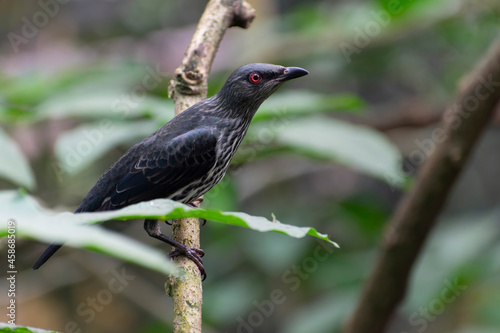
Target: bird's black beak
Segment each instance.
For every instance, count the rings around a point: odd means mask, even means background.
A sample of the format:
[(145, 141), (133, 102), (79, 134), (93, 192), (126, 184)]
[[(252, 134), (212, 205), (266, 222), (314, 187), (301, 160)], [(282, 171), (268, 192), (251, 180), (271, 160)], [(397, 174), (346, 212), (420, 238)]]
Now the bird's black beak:
[(304, 76), (308, 74), (308, 71), (302, 68), (296, 67), (288, 67), (284, 70), (283, 74), (278, 77), (277, 80), (281, 81), (285, 81), (293, 79)]

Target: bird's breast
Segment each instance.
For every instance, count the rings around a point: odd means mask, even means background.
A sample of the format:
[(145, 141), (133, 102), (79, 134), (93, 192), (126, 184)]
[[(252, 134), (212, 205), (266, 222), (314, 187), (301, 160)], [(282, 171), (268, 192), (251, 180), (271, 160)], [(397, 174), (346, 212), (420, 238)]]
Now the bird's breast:
[(213, 184), (212, 186), (218, 183), (224, 176), (229, 166), (232, 159), (243, 139), (249, 126), (242, 124), (234, 124), (236, 125), (226, 127), (220, 134), (217, 146), (217, 158), (214, 166), (207, 176), (207, 181)]
[(216, 155), (216, 161), (211, 169), (202, 177), (194, 181), (188, 186), (178, 191), (173, 195), (172, 199), (186, 203), (191, 202), (204, 194), (219, 182), (224, 176), (236, 151), (241, 143), (248, 128), (248, 124), (240, 123), (230, 123), (225, 126), (221, 126), (221, 128), (217, 142)]

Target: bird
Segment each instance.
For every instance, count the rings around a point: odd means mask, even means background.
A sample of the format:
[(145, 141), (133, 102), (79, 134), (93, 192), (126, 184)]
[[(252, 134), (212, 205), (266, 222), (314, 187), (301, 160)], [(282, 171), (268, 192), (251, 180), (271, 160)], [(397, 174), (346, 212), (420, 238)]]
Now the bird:
[[(116, 210), (137, 203), (162, 198), (170, 199), (185, 204), (190, 204), (202, 196), (223, 178), (235, 153), (242, 141), (249, 127), (251, 121), (261, 104), (285, 82), (308, 74), (308, 70), (298, 67), (290, 67), (261, 63), (255, 63), (242, 66), (231, 73), (219, 92), (211, 97), (197, 103), (183, 111), (153, 133), (132, 147), (102, 175), (84, 198), (75, 213)], [(207, 277), (201, 258), (205, 253), (201, 249), (190, 247), (166, 236), (161, 232), (158, 220), (145, 219), (144, 228), (150, 236), (173, 246), (170, 256), (185, 255), (197, 265), (203, 280)], [(34, 270), (39, 269), (63, 244), (51, 244), (42, 254), (33, 266)]]

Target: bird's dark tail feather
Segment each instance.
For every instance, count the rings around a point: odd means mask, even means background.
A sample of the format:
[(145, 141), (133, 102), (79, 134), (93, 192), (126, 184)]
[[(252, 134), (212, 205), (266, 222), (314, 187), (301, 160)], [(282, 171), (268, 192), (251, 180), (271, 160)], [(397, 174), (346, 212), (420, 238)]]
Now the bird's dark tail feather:
[(59, 244), (51, 244), (42, 254), (35, 263), (32, 268), (34, 270), (36, 270), (41, 266), (58, 250), (63, 246)]

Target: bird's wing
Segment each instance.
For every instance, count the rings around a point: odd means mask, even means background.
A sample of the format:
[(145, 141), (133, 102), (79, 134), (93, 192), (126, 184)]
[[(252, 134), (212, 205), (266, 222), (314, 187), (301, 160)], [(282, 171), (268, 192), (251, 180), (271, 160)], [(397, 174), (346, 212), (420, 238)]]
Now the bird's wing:
[(117, 184), (114, 191), (103, 204), (105, 209), (115, 209), (143, 201), (167, 197), (208, 173), (215, 164), (216, 160), (216, 150), (217, 136), (208, 128), (198, 128), (176, 137), (163, 145), (150, 145), (140, 156), (134, 166), (130, 170)]

